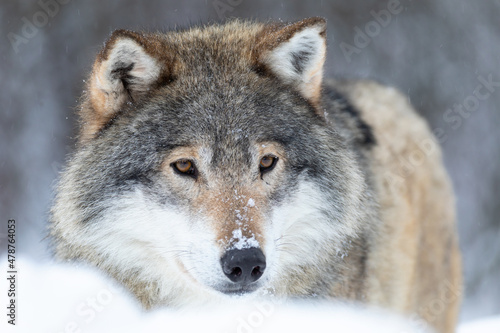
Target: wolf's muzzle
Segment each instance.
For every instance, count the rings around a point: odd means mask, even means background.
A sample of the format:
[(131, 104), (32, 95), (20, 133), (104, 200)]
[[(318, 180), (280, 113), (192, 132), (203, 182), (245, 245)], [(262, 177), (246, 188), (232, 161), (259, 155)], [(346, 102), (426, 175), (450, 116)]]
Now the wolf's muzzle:
[(230, 280), (238, 285), (238, 287), (243, 288), (256, 281), (262, 276), (266, 267), (266, 260), (262, 251), (258, 248), (249, 248), (245, 249), (235, 249), (227, 251), (221, 259), (221, 264), (223, 272)]

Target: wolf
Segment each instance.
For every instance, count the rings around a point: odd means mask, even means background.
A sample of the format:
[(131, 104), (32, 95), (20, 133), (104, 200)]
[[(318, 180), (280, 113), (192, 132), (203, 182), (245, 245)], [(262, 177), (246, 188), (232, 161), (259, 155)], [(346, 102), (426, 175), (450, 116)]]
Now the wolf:
[(326, 20), (316, 17), (290, 23), (235, 20), (174, 31), (153, 33), (115, 30), (96, 58), (80, 107), (80, 130), (76, 146), (58, 184), (48, 227), (56, 257), (62, 260), (79, 260), (96, 266), (124, 285), (147, 309), (162, 306), (178, 307), (269, 295), (286, 299), (320, 299), (350, 301), (390, 309), (426, 322), (441, 332), (454, 332), (461, 296), (461, 266), (455, 222), (453, 194), (438, 144), (428, 126), (396, 89), (367, 80), (344, 80), (322, 79), (326, 50)]

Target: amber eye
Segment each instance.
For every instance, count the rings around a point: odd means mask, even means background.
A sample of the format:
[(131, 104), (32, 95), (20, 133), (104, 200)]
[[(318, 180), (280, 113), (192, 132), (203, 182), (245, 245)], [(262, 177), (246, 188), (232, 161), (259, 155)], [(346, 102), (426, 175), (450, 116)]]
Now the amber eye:
[(260, 161), (259, 167), (260, 169), (261, 175), (265, 173), (266, 172), (271, 171), (275, 166), (279, 158), (273, 155), (265, 155)]
[(182, 159), (175, 162), (171, 164), (171, 165), (176, 172), (181, 175), (192, 176), (190, 177), (196, 178), (197, 176), (197, 170), (194, 165), (195, 164), (191, 161), (186, 159)]

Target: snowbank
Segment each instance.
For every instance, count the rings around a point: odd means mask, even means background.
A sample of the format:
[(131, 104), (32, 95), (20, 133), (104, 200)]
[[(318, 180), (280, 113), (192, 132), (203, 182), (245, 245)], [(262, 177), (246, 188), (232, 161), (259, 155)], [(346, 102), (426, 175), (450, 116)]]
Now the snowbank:
[(471, 322), (465, 323), (459, 326), (457, 333), (500, 333), (500, 315), (486, 318), (479, 320), (475, 320)]
[[(424, 331), (415, 323), (409, 322), (393, 315), (373, 310), (363, 310), (358, 308), (328, 304), (279, 304), (273, 300), (254, 302), (228, 307), (220, 307), (178, 311), (163, 309), (145, 313), (128, 293), (100, 273), (85, 267), (45, 263), (39, 264), (26, 260), (18, 260), (18, 283), (16, 287), (18, 294), (16, 306), (16, 327), (7, 324), (4, 315), (0, 327), (2, 332), (54, 332), (58, 333), (107, 332), (211, 332), (223, 333), (310, 332), (316, 331), (406, 333)], [(485, 332), (500, 332), (500, 317), (484, 323), (476, 323), (463, 326), (458, 333)], [(7, 281), (3, 278), (0, 284), (1, 290), (8, 290)]]

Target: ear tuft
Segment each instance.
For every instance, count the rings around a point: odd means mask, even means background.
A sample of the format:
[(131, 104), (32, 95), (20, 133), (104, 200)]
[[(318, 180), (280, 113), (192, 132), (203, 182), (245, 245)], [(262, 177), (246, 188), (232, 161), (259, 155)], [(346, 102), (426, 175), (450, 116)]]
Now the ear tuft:
[(304, 97), (314, 103), (318, 103), (320, 97), (324, 63), (326, 54), (326, 21), (322, 18), (310, 18), (289, 25), (281, 26), (270, 26), (264, 29), (260, 43), (258, 61), (266, 66), (270, 71), (284, 82), (295, 86), (302, 95)]
[(117, 30), (112, 35), (95, 61), (89, 84), (89, 97), (92, 110), (83, 115), (85, 123), (84, 136), (91, 136), (104, 126), (114, 115), (122, 109), (125, 103), (137, 101), (150, 90), (153, 84), (157, 82), (162, 71), (161, 63), (147, 51), (148, 47), (146, 38), (135, 32), (124, 30)]

